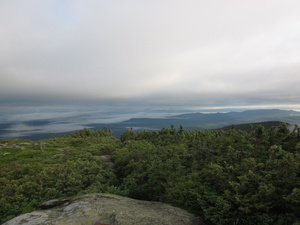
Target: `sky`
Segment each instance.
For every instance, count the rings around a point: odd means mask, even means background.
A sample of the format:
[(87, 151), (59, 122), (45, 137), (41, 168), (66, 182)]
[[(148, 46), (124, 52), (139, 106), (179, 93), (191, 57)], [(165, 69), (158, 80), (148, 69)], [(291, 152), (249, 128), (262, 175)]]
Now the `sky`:
[(254, 108), (284, 108), (300, 110), (300, 0), (214, 0), (210, 1), (204, 0), (112, 0), (108, 1), (100, 0), (0, 0), (0, 102), (23, 101), (93, 101), (126, 106), (142, 105), (157, 107), (161, 106), (195, 108), (214, 108), (231, 107)]

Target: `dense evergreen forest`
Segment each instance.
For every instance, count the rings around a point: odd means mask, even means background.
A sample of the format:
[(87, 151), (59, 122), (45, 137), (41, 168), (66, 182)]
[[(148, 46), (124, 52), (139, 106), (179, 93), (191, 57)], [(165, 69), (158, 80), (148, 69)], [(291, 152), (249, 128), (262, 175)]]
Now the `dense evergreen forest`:
[(146, 131), (136, 132), (128, 130), (122, 134), (120, 138), (115, 138), (108, 127), (101, 130), (90, 130), (86, 129), (66, 135), (38, 141), (32, 141), (16, 139), (0, 141), (0, 224), (20, 214), (34, 210), (43, 202), (52, 199), (97, 192), (115, 194), (140, 199), (165, 202), (186, 209), (195, 214), (203, 216), (207, 224), (255, 225), (274, 224), (300, 224), (300, 132), (290, 133), (285, 123), (271, 128), (267, 129), (260, 125), (249, 131), (245, 131), (233, 129), (224, 130), (186, 131), (181, 126), (178, 130), (173, 127), (156, 131)]

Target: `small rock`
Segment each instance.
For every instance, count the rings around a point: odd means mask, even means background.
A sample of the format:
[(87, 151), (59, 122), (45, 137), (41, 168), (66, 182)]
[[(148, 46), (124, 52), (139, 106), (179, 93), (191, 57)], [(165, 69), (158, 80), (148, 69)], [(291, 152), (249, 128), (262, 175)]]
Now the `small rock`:
[(56, 154), (51, 157), (51, 159), (53, 159), (60, 156), (64, 156), (66, 154), (59, 153), (61, 154)]
[(109, 162), (112, 162), (112, 157), (109, 155), (101, 155), (100, 158), (104, 160), (102, 161), (107, 163)]

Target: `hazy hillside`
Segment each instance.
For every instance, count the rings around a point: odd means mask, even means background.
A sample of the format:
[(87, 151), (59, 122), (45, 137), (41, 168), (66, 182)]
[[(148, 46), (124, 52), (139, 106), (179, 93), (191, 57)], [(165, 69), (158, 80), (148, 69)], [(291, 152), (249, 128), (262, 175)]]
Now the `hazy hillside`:
[[(237, 124), (223, 127), (217, 129), (226, 130), (231, 130), (231, 129), (247, 131), (254, 131), (258, 125), (260, 125), (264, 127), (267, 130), (274, 126), (278, 126), (283, 123), (280, 121), (269, 121), (267, 122), (249, 123), (241, 124)], [(295, 126), (288, 124), (287, 125), (292, 133), (293, 129), (294, 131)]]

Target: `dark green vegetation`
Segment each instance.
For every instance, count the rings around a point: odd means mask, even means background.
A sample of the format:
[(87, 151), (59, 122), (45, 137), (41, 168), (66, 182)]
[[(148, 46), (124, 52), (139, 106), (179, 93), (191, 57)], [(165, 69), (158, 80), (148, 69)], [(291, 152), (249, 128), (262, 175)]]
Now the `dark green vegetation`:
[[(258, 125), (260, 125), (264, 127), (264, 129), (269, 129), (273, 127), (274, 126), (278, 126), (282, 124), (284, 122), (276, 121), (267, 121), (269, 122), (252, 123), (239, 124), (235, 125), (226, 126), (220, 129), (228, 131), (229, 130), (233, 129), (237, 130), (241, 130), (250, 132), (255, 130)], [(294, 125), (286, 124), (294, 128), (295, 125)]]
[[(96, 192), (116, 194), (139, 199), (161, 201), (186, 209), (198, 215), (203, 215), (208, 224), (234, 224), (239, 225), (262, 224), (299, 224), (300, 198), (300, 132), (290, 133), (285, 123), (278, 126), (267, 129), (260, 125), (249, 131), (245, 131), (233, 129), (225, 130), (186, 131), (181, 126), (178, 130), (173, 127), (156, 131), (147, 131), (135, 132), (129, 129), (118, 138), (114, 137), (109, 129), (97, 130), (89, 130), (85, 129), (71, 134), (52, 138), (36, 142), (24, 140), (6, 140), (0, 142), (0, 207), (1, 223), (19, 214), (35, 210), (40, 203), (51, 199)], [(109, 155), (113, 158), (111, 163), (109, 158), (102, 155)]]

